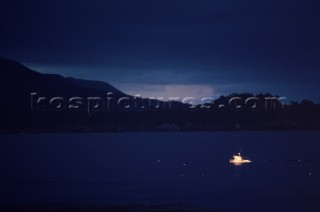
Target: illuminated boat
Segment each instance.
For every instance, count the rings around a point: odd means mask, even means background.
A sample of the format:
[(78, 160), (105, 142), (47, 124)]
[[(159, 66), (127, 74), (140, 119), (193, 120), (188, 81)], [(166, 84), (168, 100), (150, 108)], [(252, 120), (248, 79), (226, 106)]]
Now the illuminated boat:
[(239, 155), (233, 155), (233, 157), (234, 158), (230, 159), (230, 163), (233, 163), (235, 165), (240, 165), (244, 163), (251, 163), (252, 161), (247, 159), (243, 159), (240, 153), (237, 154)]

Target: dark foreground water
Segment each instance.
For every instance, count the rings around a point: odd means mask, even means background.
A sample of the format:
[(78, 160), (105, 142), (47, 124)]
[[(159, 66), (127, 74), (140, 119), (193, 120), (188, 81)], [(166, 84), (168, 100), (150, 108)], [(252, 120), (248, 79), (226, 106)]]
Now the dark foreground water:
[[(191, 207), (203, 209), (213, 209), (231, 211), (320, 211), (320, 132), (198, 132), (196, 133), (141, 133), (77, 134), (44, 134), (0, 135), (0, 205), (48, 204), (99, 205), (133, 205), (137, 204)], [(251, 159), (253, 163), (237, 166), (230, 164), (229, 160), (233, 154), (238, 152), (240, 147), (243, 155)]]

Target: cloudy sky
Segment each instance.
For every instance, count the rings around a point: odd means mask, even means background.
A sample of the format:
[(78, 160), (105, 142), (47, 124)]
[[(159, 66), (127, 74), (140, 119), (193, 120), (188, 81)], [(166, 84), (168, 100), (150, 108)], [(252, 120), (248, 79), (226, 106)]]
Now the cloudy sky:
[(0, 2), (0, 56), (19, 61), (43, 73), (55, 73), (67, 76), (105, 81), (130, 94), (141, 93), (144, 97), (153, 96), (193, 96), (197, 97), (216, 96), (233, 92), (250, 92), (254, 93), (267, 92), (284, 96), (291, 100), (311, 99), (320, 103), (320, 12), (320, 1), (300, 0), (285, 1), (281, 0), (157, 0), (80, 0), (76, 1), (46, 0), (5, 0)]

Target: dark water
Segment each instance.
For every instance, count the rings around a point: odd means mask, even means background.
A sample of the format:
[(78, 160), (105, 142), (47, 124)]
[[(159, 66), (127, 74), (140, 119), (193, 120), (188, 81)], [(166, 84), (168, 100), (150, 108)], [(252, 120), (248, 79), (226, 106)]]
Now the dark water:
[[(114, 205), (147, 204), (189, 206), (205, 209), (211, 208), (220, 210), (235, 211), (320, 211), (320, 132), (201, 132), (197, 133), (124, 133), (96, 134), (36, 134), (14, 135), (0, 135), (0, 204), (58, 204), (62, 203), (73, 204), (101, 204)], [(230, 164), (229, 160), (231, 156), (239, 151), (240, 145), (242, 154), (254, 161), (253, 163), (237, 166)]]

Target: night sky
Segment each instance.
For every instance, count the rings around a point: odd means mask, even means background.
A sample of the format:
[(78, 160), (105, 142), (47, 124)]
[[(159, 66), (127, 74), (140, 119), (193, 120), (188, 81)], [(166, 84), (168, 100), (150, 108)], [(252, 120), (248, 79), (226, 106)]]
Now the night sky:
[(285, 1), (261, 0), (229, 0), (118, 0), (114, 1), (98, 0), (63, 1), (57, 0), (19, 0), (1, 0), (0, 5), (0, 56), (21, 62), (38, 71), (45, 73), (53, 73), (80, 78), (105, 81), (130, 94), (141, 93), (144, 97), (153, 96), (178, 96), (182, 97), (191, 96), (199, 97), (210, 96), (216, 97), (233, 92), (250, 92), (254, 93), (267, 92), (284, 96), (291, 100), (309, 99), (320, 103), (320, 1), (298, 0)]

